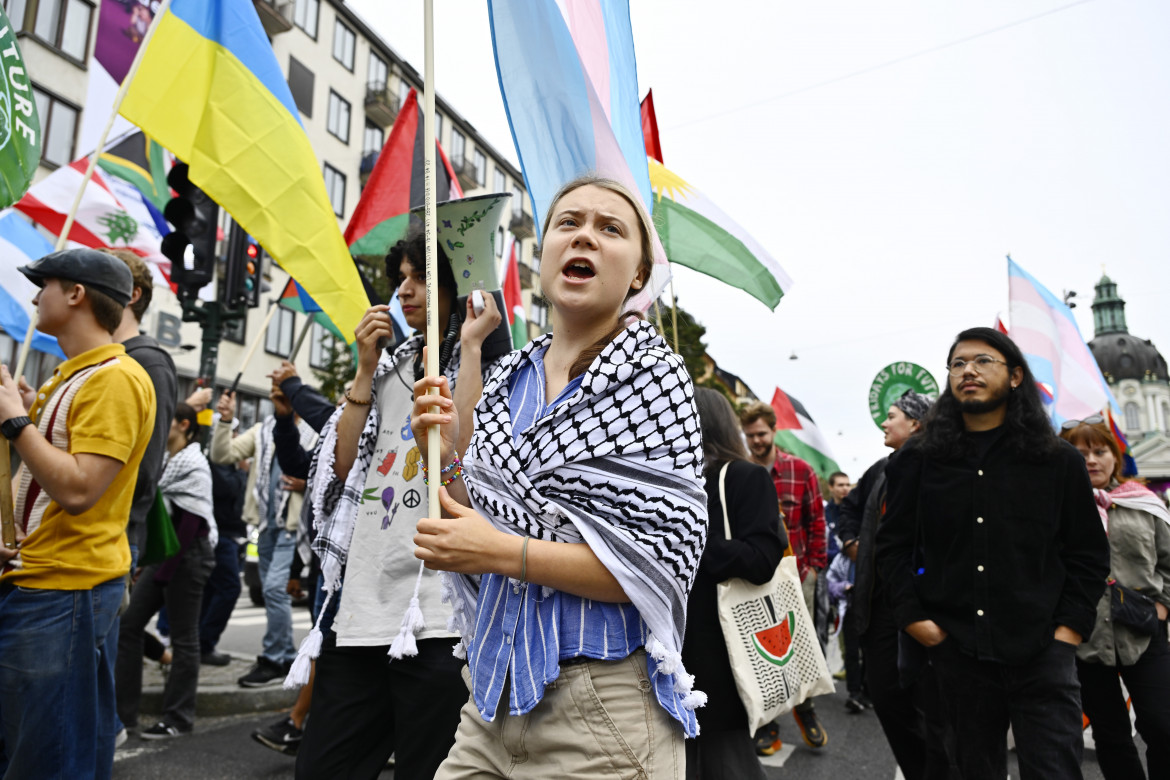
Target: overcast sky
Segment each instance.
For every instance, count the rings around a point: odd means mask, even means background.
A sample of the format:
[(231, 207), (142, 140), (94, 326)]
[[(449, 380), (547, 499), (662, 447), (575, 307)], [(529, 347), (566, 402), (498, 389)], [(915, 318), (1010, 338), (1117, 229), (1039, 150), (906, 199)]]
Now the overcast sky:
[[(875, 374), (891, 361), (910, 360), (930, 368), (941, 384), (946, 352), (956, 332), (1007, 315), (1006, 253), (1053, 291), (1076, 290), (1081, 332), (1092, 339), (1091, 297), (1103, 264), (1126, 300), (1129, 329), (1170, 353), (1170, 273), (1170, 5), (1162, 0), (983, 0), (974, 4), (924, 0), (720, 3), (631, 1), (641, 94), (653, 87), (665, 163), (744, 226), (789, 271), (795, 285), (773, 313), (751, 297), (682, 268), (675, 270), (678, 301), (706, 326), (710, 355), (768, 400), (776, 384), (801, 400), (827, 435), (839, 463), (854, 477), (884, 452), (880, 433), (867, 414), (867, 392)], [(438, 0), (436, 90), (516, 163), (494, 66), (486, 1)], [(350, 4), (422, 73), (422, 4), (414, 0), (350, 0)]]

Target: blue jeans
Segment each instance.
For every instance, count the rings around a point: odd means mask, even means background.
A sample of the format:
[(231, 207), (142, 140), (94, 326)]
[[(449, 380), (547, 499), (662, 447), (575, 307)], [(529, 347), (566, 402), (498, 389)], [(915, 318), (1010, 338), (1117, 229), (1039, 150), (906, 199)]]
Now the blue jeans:
[[(102, 663), (107, 666), (112, 678), (115, 674), (115, 667), (121, 619), (116, 616), (101, 652)], [(138, 555), (138, 547), (132, 541), (129, 545), (131, 557), (130, 575), (132, 577), (137, 567)], [(124, 725), (115, 710), (114, 721), (114, 731), (115, 735), (121, 731)]]
[(215, 566), (204, 588), (199, 630), (201, 655), (213, 653), (235, 607), (242, 588), (240, 577), (240, 545), (236, 540), (225, 534), (221, 535), (215, 548)]
[(26, 778), (110, 778), (112, 770), (114, 744), (114, 679), (100, 656), (121, 603), (125, 580), (120, 577), (87, 590), (46, 590), (3, 585), (0, 591), (0, 776)]
[(287, 584), (296, 544), (296, 533), (269, 525), (260, 530), (258, 542), (258, 566), (264, 594), (267, 623), (267, 629), (263, 639), (262, 656), (279, 665), (289, 664), (297, 656), (293, 639), (291, 597), (287, 592)]

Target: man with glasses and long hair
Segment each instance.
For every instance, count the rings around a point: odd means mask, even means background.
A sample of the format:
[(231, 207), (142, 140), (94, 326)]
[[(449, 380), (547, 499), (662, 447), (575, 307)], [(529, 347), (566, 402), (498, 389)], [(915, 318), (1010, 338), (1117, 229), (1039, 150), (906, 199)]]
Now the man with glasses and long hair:
[(1054, 433), (1032, 374), (1018, 347), (1006, 336), (991, 328), (972, 328), (959, 333), (947, 357), (949, 382), (925, 421), (925, 431), (908, 442), (887, 468), (888, 490), (886, 518), (877, 535), (878, 565), (897, 624), (927, 649), (944, 697), (944, 710), (957, 735), (957, 763), (964, 778), (1003, 778), (1006, 774), (1006, 730), (1012, 725), (1022, 778), (1081, 778), (1082, 739), (1080, 690), (1075, 665), (1076, 647), (1090, 635), (1109, 568), (1108, 544), (1098, 515), (1083, 457)]

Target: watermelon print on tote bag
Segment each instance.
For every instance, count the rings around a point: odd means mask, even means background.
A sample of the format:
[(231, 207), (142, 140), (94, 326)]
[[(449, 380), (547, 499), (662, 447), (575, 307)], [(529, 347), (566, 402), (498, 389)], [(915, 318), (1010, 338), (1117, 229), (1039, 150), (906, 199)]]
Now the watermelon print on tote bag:
[[(804, 600), (795, 557), (789, 556), (782, 559), (771, 581), (758, 586), (736, 577), (717, 585), (720, 621), (736, 686), (747, 713), (750, 733), (813, 696), (833, 692), (834, 685)], [(720, 475), (720, 496), (724, 509), (724, 538), (731, 539), (724, 489), (725, 466)]]

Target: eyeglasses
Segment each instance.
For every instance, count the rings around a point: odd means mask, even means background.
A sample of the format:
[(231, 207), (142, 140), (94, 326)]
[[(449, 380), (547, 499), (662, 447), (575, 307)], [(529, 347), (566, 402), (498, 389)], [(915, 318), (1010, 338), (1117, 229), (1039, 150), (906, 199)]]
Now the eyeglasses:
[(950, 375), (956, 377), (961, 376), (968, 365), (972, 366), (977, 374), (983, 374), (989, 370), (996, 363), (1000, 363), (1006, 366), (1008, 365), (1006, 361), (1000, 360), (987, 355), (980, 355), (969, 361), (959, 358), (954, 359), (948, 364), (947, 369)]
[(1070, 419), (1065, 421), (1061, 426), (1062, 430), (1071, 430), (1082, 424), (1092, 425), (1105, 423), (1103, 415), (1095, 414), (1081, 420)]

